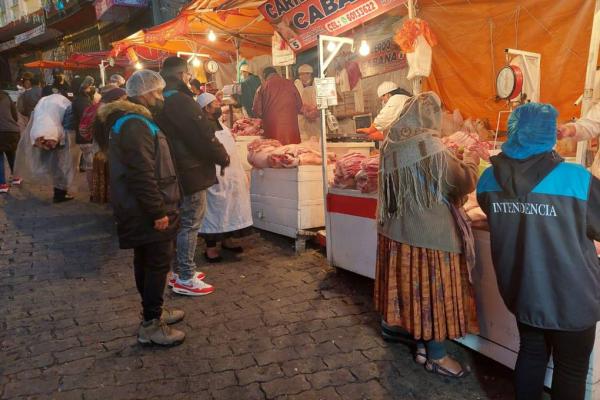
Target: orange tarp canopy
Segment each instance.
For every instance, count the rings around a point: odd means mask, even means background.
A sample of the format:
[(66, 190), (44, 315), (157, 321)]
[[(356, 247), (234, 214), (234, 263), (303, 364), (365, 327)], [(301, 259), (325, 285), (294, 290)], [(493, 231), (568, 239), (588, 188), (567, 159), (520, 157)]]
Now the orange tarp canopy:
[[(222, 62), (236, 61), (236, 41), (240, 40), (240, 57), (251, 58), (258, 55), (271, 54), (271, 37), (274, 29), (265, 21), (256, 9), (241, 9), (222, 11), (216, 11), (198, 10), (199, 2), (194, 2), (182, 11), (175, 19), (152, 28), (140, 31), (120, 41), (113, 43), (113, 55), (123, 54), (129, 47), (137, 48), (141, 47), (157, 49), (173, 53), (180, 51), (207, 54), (212, 58)], [(211, 30), (217, 35), (217, 40), (213, 42), (208, 39), (208, 35)]]
[(61, 61), (38, 60), (24, 64), (24, 67), (29, 68), (35, 68), (50, 69), (57, 68), (70, 70), (68, 69), (84, 69), (93, 68), (94, 66), (72, 63)]
[(512, 48), (541, 54), (541, 101), (553, 104), (560, 112), (559, 120), (566, 120), (579, 115), (580, 109), (573, 104), (583, 92), (594, 8), (594, 1), (576, 0), (563, 1), (549, 0), (505, 0), (501, 1), (487, 0), (423, 0), (418, 3), (420, 7), (418, 16), (428, 22), (438, 39), (438, 45), (433, 48), (433, 58), (432, 73), (425, 86), (438, 93), (449, 109), (459, 108), (464, 115), (488, 119), (495, 130), (499, 110), (507, 110), (506, 102), (495, 102), (495, 81), (498, 70), (505, 65), (505, 48)]

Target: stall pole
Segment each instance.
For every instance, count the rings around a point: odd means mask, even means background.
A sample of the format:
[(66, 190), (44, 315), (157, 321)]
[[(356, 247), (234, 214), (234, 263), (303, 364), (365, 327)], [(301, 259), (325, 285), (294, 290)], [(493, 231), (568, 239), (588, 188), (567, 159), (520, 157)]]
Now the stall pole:
[[(581, 111), (581, 117), (584, 117), (587, 113), (592, 104), (594, 85), (594, 81), (598, 59), (598, 53), (600, 42), (600, 0), (596, 0), (593, 20), (592, 31), (589, 50), (583, 99)], [(586, 157), (588, 145), (588, 141), (579, 141), (577, 147), (576, 162), (585, 166), (586, 162)]]
[[(413, 90), (413, 95), (417, 95), (421, 93), (422, 89), (421, 81), (422, 77), (416, 77), (411, 81)], [(408, 19), (412, 19), (416, 17), (414, 0), (407, 0), (408, 14)]]
[[(321, 110), (321, 146), (323, 187), (324, 205), (324, 211), (326, 227), (326, 251), (328, 263), (332, 264), (331, 240), (332, 240), (331, 234), (330, 219), (328, 213), (328, 208), (327, 201), (329, 185), (328, 186), (327, 141), (327, 127), (326, 123), (328, 104), (320, 104), (317, 99), (318, 106)], [(354, 40), (350, 38), (318, 35), (319, 79), (325, 79), (325, 71), (344, 44), (348, 44), (354, 48)], [(335, 50), (330, 53), (325, 60), (324, 55), (325, 41), (335, 43)]]
[(103, 87), (104, 86), (106, 85), (106, 69), (104, 64), (104, 60), (102, 60), (99, 65), (101, 81)]

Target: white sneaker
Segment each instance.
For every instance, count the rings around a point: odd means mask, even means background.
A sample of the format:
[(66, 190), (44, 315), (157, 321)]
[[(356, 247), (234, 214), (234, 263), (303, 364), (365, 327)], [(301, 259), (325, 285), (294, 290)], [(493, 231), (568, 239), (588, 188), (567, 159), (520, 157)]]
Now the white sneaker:
[[(171, 272), (170, 271), (167, 277), (167, 283), (170, 288), (172, 288), (178, 278), (178, 274)], [(196, 273), (196, 278), (200, 280), (204, 280), (206, 276), (205, 273), (199, 271), (199, 272)]]
[(191, 279), (186, 281), (182, 280), (178, 277), (175, 282), (172, 289), (175, 293), (184, 295), (193, 296), (200, 296), (209, 294), (214, 292), (214, 287), (195, 277)]

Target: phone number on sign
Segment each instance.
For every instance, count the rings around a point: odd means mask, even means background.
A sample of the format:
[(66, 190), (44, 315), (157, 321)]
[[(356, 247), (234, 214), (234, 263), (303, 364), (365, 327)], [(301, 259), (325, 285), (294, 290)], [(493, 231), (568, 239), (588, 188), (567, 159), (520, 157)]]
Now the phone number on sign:
[(347, 25), (357, 21), (374, 12), (377, 11), (378, 7), (377, 3), (373, 1), (369, 1), (369, 2), (345, 14), (326, 24), (326, 28), (329, 32), (333, 32), (338, 30)]

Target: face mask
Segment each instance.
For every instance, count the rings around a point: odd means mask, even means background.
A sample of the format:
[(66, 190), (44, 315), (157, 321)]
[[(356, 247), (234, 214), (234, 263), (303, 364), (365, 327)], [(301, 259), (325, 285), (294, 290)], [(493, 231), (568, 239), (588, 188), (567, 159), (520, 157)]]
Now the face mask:
[(164, 107), (164, 101), (162, 100), (156, 100), (156, 103), (152, 106), (149, 107), (149, 109), (152, 114), (153, 115), (157, 115), (161, 113)]

